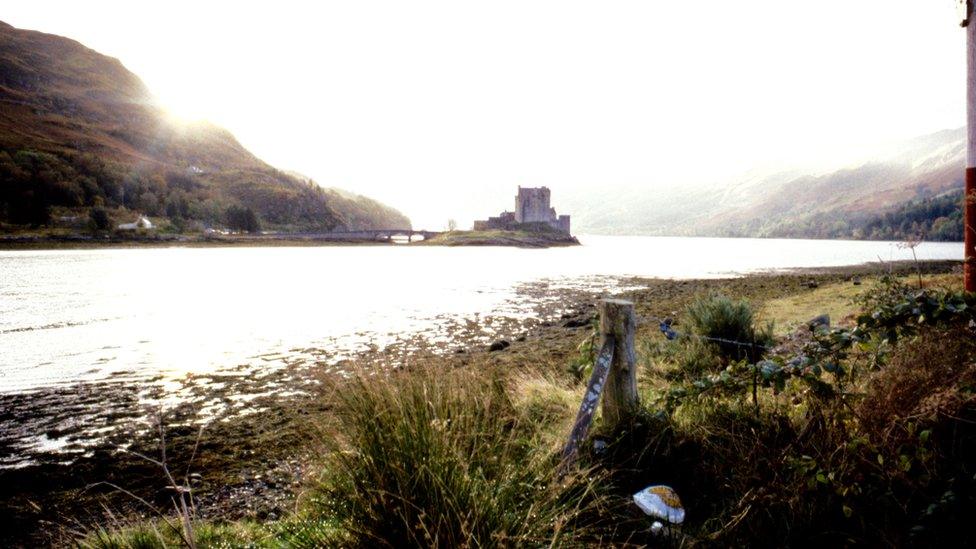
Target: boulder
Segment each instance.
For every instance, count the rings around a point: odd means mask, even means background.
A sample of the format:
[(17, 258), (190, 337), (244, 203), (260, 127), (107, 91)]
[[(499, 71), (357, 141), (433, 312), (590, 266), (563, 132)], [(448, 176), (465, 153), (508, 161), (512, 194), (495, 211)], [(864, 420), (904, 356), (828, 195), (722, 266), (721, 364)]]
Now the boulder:
[(816, 330), (820, 328), (830, 328), (830, 318), (828, 314), (822, 314), (808, 321), (807, 326), (812, 330)]
[(503, 350), (509, 347), (512, 344), (508, 341), (503, 339), (502, 340), (498, 340), (492, 343), (488, 348), (488, 352), (494, 352)]
[(577, 318), (573, 318), (568, 320), (562, 324), (562, 327), (567, 328), (578, 328), (588, 326), (592, 320), (584, 317), (579, 317)]

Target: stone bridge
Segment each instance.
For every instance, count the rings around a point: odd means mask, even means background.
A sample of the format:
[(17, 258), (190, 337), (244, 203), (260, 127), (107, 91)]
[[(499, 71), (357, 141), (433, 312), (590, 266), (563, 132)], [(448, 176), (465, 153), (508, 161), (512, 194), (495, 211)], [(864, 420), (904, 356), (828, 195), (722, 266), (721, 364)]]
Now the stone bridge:
[(442, 233), (435, 231), (404, 229), (379, 229), (377, 230), (342, 231), (334, 231), (318, 233), (288, 233), (284, 235), (290, 238), (300, 238), (312, 240), (335, 241), (385, 241), (389, 242), (398, 237), (406, 238), (409, 243), (416, 237), (421, 237), (426, 240)]
[(338, 239), (361, 240), (370, 240), (391, 241), (396, 237), (406, 237), (409, 243), (415, 237), (419, 236), (426, 240), (442, 233), (435, 231), (404, 229), (383, 229), (381, 230), (343, 231), (334, 231), (325, 234)]

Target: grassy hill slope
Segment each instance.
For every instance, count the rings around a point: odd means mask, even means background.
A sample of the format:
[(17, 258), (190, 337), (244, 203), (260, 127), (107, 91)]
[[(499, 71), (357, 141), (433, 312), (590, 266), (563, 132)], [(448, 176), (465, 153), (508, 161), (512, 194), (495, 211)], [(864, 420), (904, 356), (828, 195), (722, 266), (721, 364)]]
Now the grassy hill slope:
[(62, 219), (85, 218), (88, 208), (101, 207), (117, 218), (131, 218), (137, 214), (168, 218), (175, 227), (223, 225), (229, 208), (250, 208), (265, 225), (285, 230), (313, 230), (409, 227), (410, 221), (399, 212), (363, 197), (351, 197), (274, 169), (243, 148), (228, 131), (208, 123), (180, 124), (167, 115), (141, 81), (117, 60), (98, 53), (68, 38), (15, 28), (0, 21), (0, 226), (51, 225)]

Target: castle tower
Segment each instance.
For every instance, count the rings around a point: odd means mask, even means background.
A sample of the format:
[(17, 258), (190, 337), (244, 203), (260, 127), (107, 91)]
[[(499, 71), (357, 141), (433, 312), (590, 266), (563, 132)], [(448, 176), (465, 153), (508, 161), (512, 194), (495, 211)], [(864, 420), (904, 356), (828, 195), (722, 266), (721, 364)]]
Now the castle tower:
[(547, 187), (533, 188), (523, 188), (519, 185), (515, 207), (515, 220), (519, 223), (530, 223), (534, 222), (549, 223), (553, 223), (557, 221), (554, 211), (550, 206), (550, 199), (551, 195), (550, 191)]

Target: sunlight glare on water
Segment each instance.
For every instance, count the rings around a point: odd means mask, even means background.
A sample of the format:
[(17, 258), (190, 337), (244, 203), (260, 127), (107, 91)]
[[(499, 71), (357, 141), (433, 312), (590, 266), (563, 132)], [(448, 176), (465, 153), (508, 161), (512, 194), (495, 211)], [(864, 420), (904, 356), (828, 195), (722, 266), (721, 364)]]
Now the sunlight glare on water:
[[(763, 270), (847, 265), (882, 260), (911, 259), (911, 251), (886, 242), (593, 236), (580, 238), (584, 246), (541, 250), (493, 247), (360, 246), (302, 247), (170, 248), (21, 251), (0, 251), (0, 391), (17, 391), (64, 383), (99, 380), (107, 377), (141, 379), (211, 372), (261, 360), (261, 356), (314, 347), (348, 351), (372, 344), (382, 347), (400, 334), (434, 333), (438, 318), (470, 319), (476, 314), (530, 314), (531, 308), (514, 301), (519, 284), (543, 281), (579, 284), (597, 290), (614, 288), (625, 276), (676, 278), (717, 277)], [(920, 259), (962, 259), (961, 243), (925, 243), (916, 250)]]

